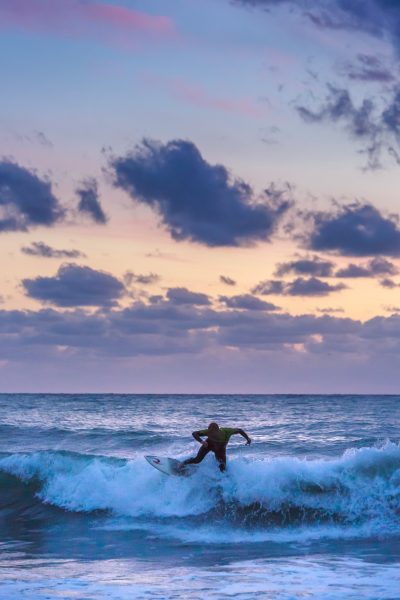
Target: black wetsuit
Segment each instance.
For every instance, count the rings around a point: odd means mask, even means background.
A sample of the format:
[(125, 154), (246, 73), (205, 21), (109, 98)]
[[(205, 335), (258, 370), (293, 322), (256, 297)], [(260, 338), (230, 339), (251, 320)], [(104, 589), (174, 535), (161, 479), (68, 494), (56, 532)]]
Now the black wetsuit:
[(238, 429), (228, 428), (221, 428), (216, 432), (210, 432), (207, 430), (203, 430), (195, 432), (202, 436), (208, 436), (206, 440), (208, 446), (206, 447), (202, 444), (195, 458), (185, 460), (183, 464), (197, 464), (201, 462), (209, 452), (213, 452), (219, 464), (219, 468), (221, 471), (225, 471), (226, 465), (226, 448), (230, 438), (234, 434), (238, 432)]
[(219, 465), (220, 470), (224, 471), (226, 467), (226, 449), (227, 443), (216, 442), (211, 440), (207, 437), (207, 448), (202, 444), (195, 458), (185, 460), (183, 464), (197, 464), (201, 462), (210, 451), (214, 453)]

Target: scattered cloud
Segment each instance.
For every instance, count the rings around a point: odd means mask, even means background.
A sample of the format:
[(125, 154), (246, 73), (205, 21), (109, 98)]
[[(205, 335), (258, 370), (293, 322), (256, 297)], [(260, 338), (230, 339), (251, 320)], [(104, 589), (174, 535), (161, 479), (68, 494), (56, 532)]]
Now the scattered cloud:
[(369, 278), (385, 275), (396, 275), (398, 272), (398, 268), (391, 262), (381, 257), (377, 257), (370, 260), (367, 264), (359, 265), (351, 263), (344, 268), (340, 269), (335, 273), (335, 277), (344, 278), (364, 278), (371, 277)]
[(16, 133), (15, 137), (18, 141), (31, 143), (35, 143), (47, 148), (53, 148), (54, 145), (44, 132), (35, 130), (30, 134), (23, 134), (23, 135)]
[(328, 213), (318, 212), (311, 215), (313, 223), (313, 230), (307, 242), (310, 249), (317, 251), (330, 251), (347, 256), (375, 256), (379, 255), (394, 256), (400, 256), (400, 230), (397, 219), (393, 217), (384, 217), (374, 206), (367, 204), (353, 203), (346, 206), (337, 207), (336, 211)]
[(392, 313), (392, 314), (396, 314), (400, 313), (400, 307), (392, 306), (386, 306), (384, 307), (386, 311)]
[(301, 105), (297, 105), (297, 111), (302, 119), (308, 123), (319, 123), (324, 122), (339, 123), (343, 123), (349, 134), (355, 139), (361, 141), (366, 144), (365, 151), (368, 157), (368, 165), (371, 169), (380, 166), (379, 158), (382, 146), (381, 133), (381, 129), (374, 119), (374, 103), (369, 99), (364, 99), (359, 107), (355, 107), (348, 90), (336, 88), (334, 85), (328, 85), (329, 93), (327, 99), (318, 109), (314, 110)]
[(87, 306), (96, 307), (106, 307), (114, 305), (125, 294), (125, 288), (122, 282), (110, 274), (84, 266), (80, 266), (73, 263), (62, 265), (54, 277), (39, 277), (32, 279), (24, 279), (22, 283), (26, 294), (34, 299), (61, 307)]
[(144, 274), (136, 274), (130, 271), (125, 273), (123, 280), (126, 286), (130, 286), (133, 284), (151, 285), (156, 283), (160, 281), (160, 276), (154, 273)]
[(48, 138), (44, 132), (35, 130), (33, 134), (34, 139), (41, 145), (48, 148), (52, 148), (55, 146), (54, 145), (50, 139)]
[(289, 262), (278, 264), (275, 273), (276, 276), (281, 277), (287, 274), (292, 273), (300, 275), (311, 275), (319, 277), (329, 277), (333, 274), (334, 263), (328, 260), (323, 260), (316, 256), (310, 257), (302, 257)]
[(233, 279), (228, 276), (220, 275), (220, 282), (226, 285), (231, 286), (235, 286), (237, 282)]
[(279, 138), (278, 140), (279, 135), (281, 132), (280, 128), (276, 126), (267, 126), (269, 127), (264, 127), (261, 131), (262, 134), (261, 141), (267, 145), (269, 145), (273, 146), (279, 144)]
[(173, 288), (168, 288), (166, 295), (168, 300), (172, 303), (178, 305), (198, 305), (205, 306), (210, 305), (210, 300), (207, 294), (201, 293), (193, 292), (183, 287), (177, 287)]
[(190, 259), (179, 256), (178, 254), (161, 251), (160, 249), (156, 248), (154, 251), (148, 252), (145, 255), (146, 258), (166, 260), (169, 261), (186, 263), (191, 262)]
[(89, 178), (81, 184), (81, 186), (75, 191), (79, 198), (78, 211), (89, 216), (93, 221), (99, 224), (105, 224), (108, 219), (101, 206), (99, 199), (97, 183), (95, 179)]
[(35, 173), (11, 161), (3, 160), (0, 163), (0, 232), (11, 231), (27, 231), (34, 226), (52, 226), (63, 218), (66, 213), (52, 191), (52, 185), (50, 181), (41, 178)]
[(61, 249), (55, 249), (48, 245), (43, 242), (39, 241), (40, 242), (34, 242), (29, 246), (25, 246), (21, 248), (21, 252), (27, 255), (40, 257), (47, 258), (67, 258), (71, 259), (82, 258), (86, 256), (86, 255), (78, 250), (74, 249), (69, 250)]
[(390, 83), (395, 81), (395, 76), (392, 69), (388, 68), (379, 57), (371, 54), (358, 54), (354, 61), (347, 61), (339, 65), (339, 72), (352, 81), (386, 83)]
[(225, 296), (220, 296), (219, 299), (226, 307), (234, 309), (250, 310), (257, 310), (270, 311), (280, 309), (276, 305), (262, 300), (250, 294), (244, 294), (242, 295), (237, 295), (229, 297)]
[(380, 281), (380, 285), (383, 287), (390, 289), (394, 289), (398, 287), (400, 287), (400, 284), (398, 284), (391, 279), (389, 278), (385, 278)]
[(282, 217), (291, 206), (291, 202), (278, 196), (273, 197), (266, 191), (264, 197), (255, 199), (252, 188), (241, 180), (233, 179), (223, 165), (212, 165), (205, 160), (196, 146), (192, 142), (181, 140), (174, 140), (164, 144), (144, 139), (141, 145), (125, 156), (112, 158), (111, 164), (114, 174), (114, 185), (126, 191), (134, 201), (146, 204), (154, 209), (160, 217), (162, 222), (175, 240), (190, 240), (209, 246), (243, 246), (253, 244), (258, 241), (268, 240), (275, 231)]
[(382, 107), (378, 107), (377, 102), (367, 97), (358, 106), (355, 105), (348, 90), (329, 84), (327, 97), (320, 107), (314, 110), (302, 105), (296, 107), (299, 114), (306, 123), (315, 123), (328, 122), (336, 124), (341, 122), (352, 138), (362, 143), (362, 153), (367, 155), (367, 168), (374, 169), (381, 167), (381, 156), (384, 149), (400, 165), (399, 145), (400, 137), (400, 86), (395, 86), (391, 91), (390, 96), (382, 101)]
[(397, 0), (365, 0), (361, 1), (349, 0), (234, 0), (234, 3), (268, 9), (285, 5), (296, 8), (314, 24), (318, 29), (346, 30), (350, 32), (355, 31), (363, 32), (376, 37), (390, 39), (396, 50), (400, 52), (400, 45), (398, 33), (400, 26), (400, 6)]
[(283, 295), (285, 292), (285, 283), (281, 280), (264, 280), (258, 284), (251, 290), (253, 294), (270, 295)]
[(290, 282), (286, 282), (279, 280), (270, 280), (262, 281), (253, 288), (252, 293), (256, 294), (267, 295), (303, 296), (326, 296), (332, 293), (346, 289), (345, 285), (340, 283), (335, 285), (332, 285), (317, 278), (311, 277), (306, 279), (300, 277)]

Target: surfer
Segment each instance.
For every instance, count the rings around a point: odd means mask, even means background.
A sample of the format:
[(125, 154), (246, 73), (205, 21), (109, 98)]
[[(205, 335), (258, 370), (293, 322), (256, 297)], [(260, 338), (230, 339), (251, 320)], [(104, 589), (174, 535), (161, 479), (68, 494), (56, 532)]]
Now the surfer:
[[(245, 438), (248, 446), (252, 441), (245, 431), (239, 428), (229, 428), (221, 427), (221, 429), (217, 423), (213, 422), (209, 424), (207, 429), (192, 432), (192, 434), (195, 440), (199, 442), (201, 446), (196, 456), (186, 460), (182, 463), (183, 465), (200, 463), (210, 451), (213, 452), (219, 464), (219, 468), (222, 473), (226, 468), (226, 448), (232, 435), (239, 434)], [(201, 439), (206, 436), (205, 440)]]

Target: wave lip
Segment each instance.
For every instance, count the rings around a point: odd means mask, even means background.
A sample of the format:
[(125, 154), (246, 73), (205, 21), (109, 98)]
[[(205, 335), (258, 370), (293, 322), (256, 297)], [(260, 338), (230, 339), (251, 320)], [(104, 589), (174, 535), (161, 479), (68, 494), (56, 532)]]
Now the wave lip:
[[(273, 531), (287, 532), (291, 529), (302, 527), (311, 531), (319, 527), (326, 533), (326, 526), (340, 527), (343, 531), (363, 531), (362, 535), (400, 535), (400, 446), (389, 441), (380, 446), (351, 449), (336, 459), (303, 460), (292, 457), (257, 460), (233, 459), (226, 474), (219, 474), (212, 459), (205, 461), (190, 478), (167, 477), (150, 468), (143, 459), (125, 460), (63, 452), (39, 452), (7, 455), (0, 458), (0, 490), (6, 486), (11, 490), (6, 502), (17, 504), (24, 489), (33, 500), (73, 512), (107, 511), (115, 515), (148, 522), (152, 520), (167, 524), (177, 520), (186, 527), (223, 527), (230, 530), (245, 529), (255, 537)], [(20, 483), (10, 488), (10, 476)]]

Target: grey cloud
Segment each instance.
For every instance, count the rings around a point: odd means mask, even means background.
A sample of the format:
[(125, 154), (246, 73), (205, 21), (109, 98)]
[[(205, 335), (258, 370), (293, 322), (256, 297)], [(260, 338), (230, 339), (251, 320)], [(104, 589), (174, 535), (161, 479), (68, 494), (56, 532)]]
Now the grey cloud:
[(154, 209), (167, 229), (175, 240), (190, 240), (210, 246), (237, 246), (253, 244), (258, 241), (268, 240), (274, 232), (283, 215), (289, 208), (291, 204), (288, 200), (282, 198), (282, 194), (271, 194), (271, 188), (267, 189), (263, 198), (255, 199), (252, 187), (240, 180), (232, 178), (225, 167), (208, 163), (194, 144), (183, 140), (174, 140), (164, 144), (146, 139), (126, 156), (115, 157), (110, 161), (114, 176), (114, 185), (126, 191), (134, 201), (143, 203)]
[(31, 279), (24, 279), (22, 283), (26, 293), (30, 297), (40, 301), (62, 307), (87, 306), (111, 306), (117, 302), (125, 292), (125, 288), (122, 282), (110, 274), (74, 264), (65, 264), (60, 267), (56, 275), (52, 277), (39, 277)]
[(237, 295), (229, 297), (225, 296), (220, 296), (219, 298), (220, 302), (224, 303), (228, 308), (236, 309), (251, 310), (259, 310), (266, 311), (277, 310), (279, 307), (271, 303), (262, 300), (250, 294), (245, 294), (241, 295)]
[(108, 220), (108, 219), (100, 203), (97, 183), (95, 179), (89, 178), (82, 183), (80, 187), (76, 191), (76, 193), (79, 198), (78, 211), (89, 216), (93, 221), (99, 224), (105, 224)]
[(160, 276), (154, 273), (142, 274), (136, 274), (130, 271), (124, 274), (124, 283), (128, 286), (132, 285), (133, 283), (137, 283), (143, 285), (151, 285), (160, 281)]
[(319, 277), (330, 277), (332, 274), (334, 265), (331, 261), (323, 260), (316, 256), (308, 257), (299, 258), (289, 262), (278, 264), (276, 269), (275, 274), (280, 277), (290, 273), (294, 273), (300, 275), (311, 275)]
[(371, 54), (358, 54), (355, 61), (348, 61), (342, 64), (339, 69), (341, 73), (351, 80), (356, 81), (368, 82), (389, 83), (393, 82), (396, 79), (393, 73), (393, 69), (391, 70), (383, 63), (381, 59)]
[(174, 288), (169, 288), (167, 291), (167, 296), (168, 300), (175, 304), (192, 305), (210, 305), (210, 299), (206, 294), (202, 293), (193, 292), (185, 288), (181, 287), (176, 287)]
[(315, 213), (311, 215), (313, 223), (313, 230), (307, 243), (310, 248), (317, 251), (330, 251), (349, 256), (372, 256), (376, 255), (400, 256), (400, 230), (397, 219), (390, 217), (384, 217), (373, 205), (354, 203), (338, 208), (332, 213)]
[(279, 280), (269, 280), (263, 281), (253, 288), (252, 292), (257, 294), (266, 295), (304, 296), (325, 296), (331, 293), (346, 289), (346, 285), (340, 284), (332, 285), (317, 278), (311, 277), (306, 279), (300, 277), (290, 282), (286, 282)]
[(231, 286), (235, 286), (237, 282), (233, 279), (227, 276), (221, 275), (220, 276), (220, 282), (225, 284), (226, 285)]
[[(366, 154), (368, 168), (379, 168), (381, 164), (381, 156), (383, 149), (400, 165), (399, 139), (400, 117), (400, 89), (395, 86), (390, 96), (385, 98), (366, 98), (358, 105), (354, 103), (348, 90), (330, 84), (328, 97), (319, 108), (313, 110), (304, 106), (298, 106), (298, 112), (305, 121), (311, 123), (324, 122), (341, 123), (352, 137), (361, 144), (361, 152)], [(286, 6), (304, 15), (318, 28), (325, 29), (356, 31), (364, 32), (382, 39), (390, 39), (400, 59), (400, 3), (394, 0), (235, 0), (236, 4), (258, 7), (268, 10), (281, 6)], [(375, 55), (370, 53), (357, 54), (356, 63), (344, 63), (341, 70), (353, 81), (374, 81), (383, 84), (389, 84), (396, 79)], [(380, 108), (383, 101), (384, 109)]]
[(251, 290), (253, 294), (270, 295), (283, 295), (285, 291), (285, 283), (280, 280), (264, 280), (258, 284)]
[(34, 135), (35, 140), (41, 145), (48, 148), (52, 148), (55, 146), (54, 145), (50, 139), (48, 138), (44, 132), (36, 130), (33, 135)]
[(377, 257), (370, 260), (367, 264), (361, 265), (350, 263), (347, 267), (338, 270), (335, 274), (336, 277), (343, 278), (364, 278), (369, 277), (371, 278), (383, 275), (396, 275), (398, 271), (397, 267), (391, 262), (381, 257)]
[(328, 97), (317, 109), (313, 110), (302, 105), (297, 106), (298, 113), (305, 122), (312, 123), (330, 122), (343, 124), (348, 133), (356, 140), (362, 144), (361, 152), (367, 155), (367, 166), (372, 169), (381, 167), (381, 155), (384, 150), (400, 165), (399, 145), (400, 139), (400, 88), (396, 85), (392, 90), (390, 95), (382, 100), (383, 107), (379, 106), (376, 101), (369, 98), (364, 99), (359, 106), (355, 105), (347, 89), (338, 88), (333, 85), (328, 85)]
[(400, 26), (400, 5), (396, 0), (269, 0), (235, 0), (234, 4), (239, 4), (269, 9), (285, 5), (295, 8), (304, 15), (318, 28), (325, 29), (356, 31), (362, 31), (376, 37), (390, 39), (396, 50), (400, 52), (400, 45), (398, 33)]
[(291, 283), (286, 290), (286, 295), (297, 296), (325, 296), (333, 292), (340, 291), (346, 289), (346, 285), (340, 284), (332, 285), (326, 282), (320, 280), (314, 277), (308, 278), (310, 279), (299, 278)]
[(297, 110), (301, 118), (308, 123), (319, 123), (323, 122), (342, 123), (351, 136), (364, 144), (364, 151), (367, 155), (368, 159), (368, 166), (371, 168), (377, 168), (380, 164), (379, 159), (382, 149), (384, 132), (381, 125), (375, 120), (374, 116), (375, 106), (372, 100), (368, 99), (364, 99), (358, 107), (354, 104), (348, 90), (336, 88), (334, 85), (328, 85), (329, 93), (326, 100), (318, 109), (314, 110), (298, 104)]
[(41, 178), (35, 173), (11, 161), (3, 160), (0, 164), (0, 232), (9, 231), (26, 231), (35, 226), (53, 226), (64, 217), (65, 213), (58, 200), (53, 194), (51, 182)]
[(398, 287), (400, 287), (399, 284), (398, 284), (391, 279), (389, 278), (385, 278), (380, 281), (380, 285), (383, 287), (390, 289), (394, 289)]
[(400, 316), (377, 317), (364, 323), (352, 319), (327, 315), (320, 316), (279, 314), (261, 310), (214, 310), (207, 305), (177, 304), (168, 299), (161, 299), (156, 305), (137, 301), (129, 307), (90, 312), (75, 309), (62, 312), (50, 309), (36, 311), (0, 310), (0, 358), (20, 362), (28, 357), (32, 360), (40, 359), (47, 348), (54, 361), (59, 354), (61, 360), (65, 360), (65, 349), (76, 356), (95, 359), (102, 356), (116, 359), (141, 355), (158, 356), (176, 354), (201, 353), (218, 347), (257, 350), (294, 352), (293, 345), (303, 345), (303, 352), (318, 354), (332, 352), (354, 354), (359, 358), (360, 353), (381, 356), (383, 352), (398, 355), (400, 340)]

